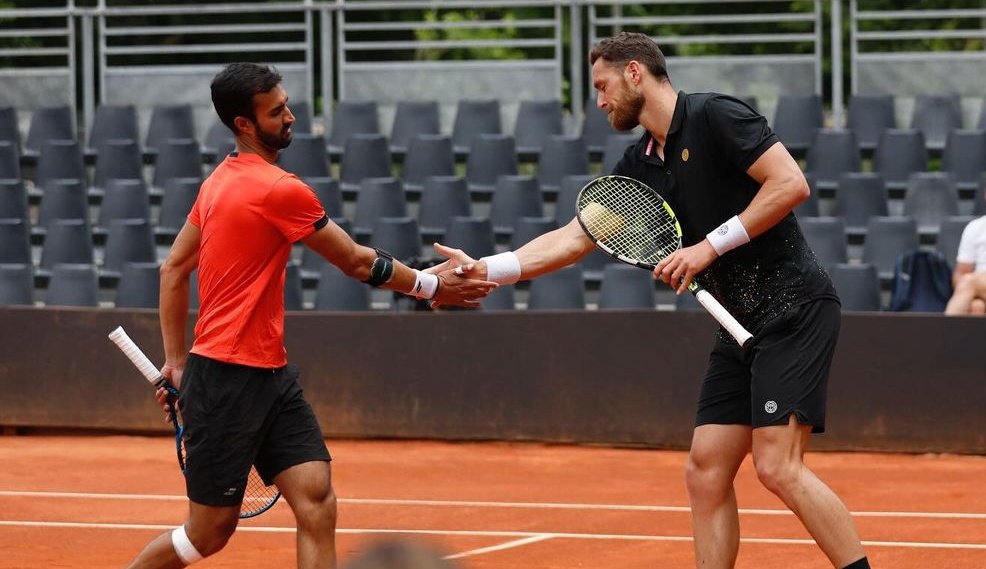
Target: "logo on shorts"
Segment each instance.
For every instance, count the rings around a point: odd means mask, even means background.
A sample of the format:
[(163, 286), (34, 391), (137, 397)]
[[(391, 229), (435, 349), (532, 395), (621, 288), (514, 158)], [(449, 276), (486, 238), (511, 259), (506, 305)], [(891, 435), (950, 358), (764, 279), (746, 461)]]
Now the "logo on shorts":
[(238, 488), (232, 487), (230, 488), (229, 488), (224, 492), (224, 496), (231, 496), (235, 494)]
[(765, 403), (764, 409), (767, 413), (772, 414), (776, 412), (778, 408), (777, 404), (774, 400), (770, 400)]

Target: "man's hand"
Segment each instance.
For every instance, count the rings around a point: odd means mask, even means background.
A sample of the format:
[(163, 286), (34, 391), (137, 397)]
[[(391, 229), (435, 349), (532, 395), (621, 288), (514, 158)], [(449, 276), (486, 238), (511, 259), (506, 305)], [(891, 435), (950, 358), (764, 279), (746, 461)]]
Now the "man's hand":
[(677, 287), (676, 294), (680, 295), (684, 293), (695, 276), (700, 273), (712, 263), (718, 256), (715, 250), (707, 240), (703, 240), (698, 244), (678, 250), (660, 261), (654, 270), (654, 278), (662, 281), (673, 288)]
[[(182, 377), (183, 373), (184, 363), (178, 363), (166, 362), (160, 371), (161, 375), (166, 378), (173, 387), (180, 390)], [(168, 393), (166, 389), (162, 387), (157, 390), (155, 395), (157, 400), (164, 410), (166, 422), (170, 422), (170, 415), (171, 409), (168, 403)]]
[(478, 279), (473, 276), (465, 276), (461, 268), (472, 267), (471, 263), (453, 269), (449, 269), (437, 275), (440, 282), (438, 289), (432, 300), (432, 309), (442, 305), (455, 305), (478, 309), (480, 299), (488, 295), (493, 289), (497, 287), (497, 283)]
[(425, 270), (425, 272), (436, 274), (452, 269), (457, 269), (456, 274), (479, 280), (485, 280), (487, 276), (485, 261), (477, 261), (460, 249), (456, 249), (445, 246), (439, 243), (434, 243), (433, 246), (436, 252), (447, 259), (442, 263)]

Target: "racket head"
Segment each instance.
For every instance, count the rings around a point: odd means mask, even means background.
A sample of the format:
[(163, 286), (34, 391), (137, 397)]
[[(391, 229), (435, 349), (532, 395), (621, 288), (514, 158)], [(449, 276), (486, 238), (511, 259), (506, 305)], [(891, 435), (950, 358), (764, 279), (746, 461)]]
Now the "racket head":
[(261, 514), (273, 507), (280, 497), (280, 493), (275, 485), (265, 485), (261, 477), (255, 467), (251, 467), (240, 511), (239, 517), (244, 519), (253, 517)]
[(598, 247), (618, 260), (632, 265), (651, 270), (665, 257), (681, 247), (682, 231), (672, 209), (656, 191), (640, 181), (624, 176), (608, 175), (591, 180), (579, 193), (576, 202), (577, 219), (585, 232)]

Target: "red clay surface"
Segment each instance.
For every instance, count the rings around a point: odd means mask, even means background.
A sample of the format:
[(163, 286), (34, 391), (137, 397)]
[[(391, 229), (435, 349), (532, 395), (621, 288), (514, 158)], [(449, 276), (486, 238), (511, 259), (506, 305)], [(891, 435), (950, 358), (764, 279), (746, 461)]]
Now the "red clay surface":
[[(461, 569), (591, 569), (688, 568), (694, 564), (683, 472), (684, 452), (527, 444), (332, 440), (328, 445), (334, 456), (333, 475), (340, 501), (338, 548), (341, 565), (376, 542), (390, 538), (421, 541), (452, 557)], [(185, 512), (184, 489), (169, 437), (0, 437), (0, 569), (122, 567), (155, 535), (182, 522)], [(839, 494), (853, 512), (873, 567), (903, 569), (986, 569), (986, 456), (894, 455), (854, 453), (810, 453), (808, 463)], [(831, 567), (794, 516), (759, 484), (748, 459), (737, 479), (742, 537), (738, 569), (818, 569)], [(227, 549), (195, 566), (204, 568), (282, 568), (294, 566), (293, 524), (289, 508), (281, 502), (271, 512), (243, 522)]]

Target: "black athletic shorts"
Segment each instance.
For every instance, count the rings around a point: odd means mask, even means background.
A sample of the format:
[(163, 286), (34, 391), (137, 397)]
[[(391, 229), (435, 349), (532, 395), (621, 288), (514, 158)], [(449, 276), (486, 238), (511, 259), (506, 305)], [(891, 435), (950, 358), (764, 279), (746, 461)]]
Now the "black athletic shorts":
[(265, 369), (222, 362), (190, 353), (183, 374), (179, 404), (185, 422), (186, 464), (185, 478), (188, 498), (197, 503), (212, 506), (236, 506), (242, 501), (250, 466), (255, 465), (264, 482), (269, 484), (277, 474), (292, 466), (306, 462), (331, 460), (316, 418), (299, 385), (297, 368), (293, 366)]
[(839, 334), (841, 310), (838, 302), (824, 297), (798, 305), (768, 322), (756, 336), (754, 345), (748, 350), (717, 340), (712, 352), (698, 402), (696, 425), (715, 424), (739, 424), (757, 427), (787, 424), (793, 412), (801, 424), (811, 425), (814, 433), (824, 432), (827, 382), (832, 358)]

